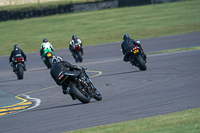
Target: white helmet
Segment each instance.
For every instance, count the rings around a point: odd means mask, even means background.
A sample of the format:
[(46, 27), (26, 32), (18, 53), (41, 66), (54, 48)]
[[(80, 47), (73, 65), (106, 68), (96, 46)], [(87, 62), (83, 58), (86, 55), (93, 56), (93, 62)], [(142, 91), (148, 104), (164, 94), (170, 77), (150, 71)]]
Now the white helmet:
[(52, 59), (53, 64), (57, 63), (58, 62), (63, 61), (63, 59), (59, 56), (54, 56)]

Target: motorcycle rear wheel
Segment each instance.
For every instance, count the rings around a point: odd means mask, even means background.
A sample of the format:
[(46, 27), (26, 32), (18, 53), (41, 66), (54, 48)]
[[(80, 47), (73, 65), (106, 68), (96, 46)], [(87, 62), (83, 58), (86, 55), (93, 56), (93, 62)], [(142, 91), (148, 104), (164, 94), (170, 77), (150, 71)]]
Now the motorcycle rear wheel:
[(81, 61), (83, 60), (81, 51), (78, 51), (77, 53), (79, 62), (83, 62)]
[(75, 83), (72, 83), (70, 87), (70, 91), (77, 99), (83, 103), (89, 103), (90, 101), (90, 97), (86, 91), (82, 91), (78, 89)]
[(17, 76), (19, 80), (22, 79), (23, 79), (23, 74), (24, 70), (22, 66), (20, 65), (18, 65), (17, 68)]
[(47, 66), (49, 70), (52, 66), (54, 64), (52, 62), (52, 58), (47, 58)]
[(142, 59), (141, 55), (138, 55), (136, 58), (138, 62), (138, 65), (140, 66), (138, 66), (141, 71), (145, 71), (147, 68), (145, 64), (145, 62), (143, 58)]

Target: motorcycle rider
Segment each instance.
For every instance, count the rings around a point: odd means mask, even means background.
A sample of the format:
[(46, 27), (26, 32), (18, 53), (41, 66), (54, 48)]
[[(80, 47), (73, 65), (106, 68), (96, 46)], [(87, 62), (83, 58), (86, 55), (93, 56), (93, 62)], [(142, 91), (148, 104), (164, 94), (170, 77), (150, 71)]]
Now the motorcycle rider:
[(19, 49), (19, 45), (17, 44), (16, 43), (13, 47), (14, 49), (11, 53), (10, 57), (9, 58), (10, 65), (13, 67), (13, 72), (17, 71), (16, 70), (15, 65), (16, 65), (14, 61), (16, 58), (24, 58), (24, 71), (26, 71), (26, 56), (23, 51), (24, 50)]
[(42, 58), (44, 62), (45, 58), (46, 57), (43, 57), (44, 50), (47, 49), (52, 49), (50, 50), (54, 51), (54, 49), (52, 45), (48, 40), (49, 39), (44, 38), (46, 39), (43, 39), (43, 43), (42, 43), (40, 48), (40, 52), (41, 60)]
[(142, 55), (144, 58), (144, 59), (146, 63), (146, 58), (147, 58), (145, 53), (144, 53), (143, 49), (140, 44), (141, 43), (136, 43), (138, 42), (133, 39), (130, 39), (130, 35), (128, 34), (124, 34), (123, 36), (123, 40), (124, 40), (121, 45), (122, 51), (124, 55), (124, 58), (123, 59), (125, 62), (130, 61), (132, 60), (129, 58), (131, 53), (129, 52), (134, 48), (132, 47), (136, 45), (139, 46), (142, 53)]
[[(58, 57), (54, 57), (52, 60), (52, 61), (54, 65), (51, 67), (50, 74), (56, 83), (57, 85), (62, 86), (63, 94), (68, 94), (73, 98), (71, 99), (76, 100), (76, 98), (70, 93), (69, 89), (64, 87), (64, 83), (65, 84), (66, 84), (65, 81), (62, 85), (60, 82), (58, 78), (58, 76), (62, 73), (66, 72), (69, 73), (73, 73), (71, 72), (75, 70), (79, 72), (79, 73), (81, 72), (83, 68), (81, 67), (79, 67), (75, 65), (73, 65), (68, 62), (63, 60), (61, 57), (57, 56)], [(65, 85), (66, 86), (67, 86), (69, 85)]]
[(81, 40), (78, 38), (77, 37), (75, 34), (73, 35), (72, 36), (72, 40), (71, 40), (69, 45), (69, 49), (71, 52), (74, 58), (75, 58), (75, 54), (76, 56), (75, 51), (73, 44), (74, 46), (76, 43), (80, 43), (81, 47), (81, 52), (83, 56), (83, 51), (82, 44)]

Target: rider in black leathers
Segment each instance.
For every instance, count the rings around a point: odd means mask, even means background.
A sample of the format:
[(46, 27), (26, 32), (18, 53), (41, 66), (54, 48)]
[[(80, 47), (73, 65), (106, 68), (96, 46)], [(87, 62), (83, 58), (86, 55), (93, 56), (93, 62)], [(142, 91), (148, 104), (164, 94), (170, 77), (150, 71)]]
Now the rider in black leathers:
[(130, 52), (133, 48), (134, 44), (135, 45), (139, 46), (141, 51), (142, 51), (142, 55), (144, 58), (146, 63), (146, 55), (141, 47), (142, 46), (133, 39), (130, 39), (130, 35), (128, 34), (124, 34), (123, 36), (123, 40), (124, 40), (121, 45), (122, 51), (124, 55), (123, 61), (124, 59), (125, 63), (127, 61), (131, 61), (130, 57), (129, 59), (131, 53)]
[(63, 85), (60, 82), (58, 78), (59, 74), (61, 74), (65, 72), (69, 73), (73, 73), (74, 70), (76, 70), (76, 73), (80, 73), (81, 72), (83, 68), (81, 67), (79, 67), (75, 65), (73, 65), (66, 61), (63, 61), (62, 57), (61, 59), (54, 59), (53, 61), (54, 65), (51, 67), (50, 74), (54, 80), (57, 84), (57, 85), (62, 86), (63, 92), (65, 94), (69, 94), (72, 98), (73, 100), (77, 99), (68, 91), (68, 89), (63, 86), (68, 86), (66, 85), (64, 85), (65, 83)]
[(14, 59), (19, 58), (24, 58), (24, 69), (26, 72), (26, 56), (22, 50), (18, 48), (20, 47), (18, 46), (20, 45), (16, 44), (12, 47), (14, 47), (14, 49), (11, 53), (10, 58), (9, 56), (9, 61), (11, 65), (13, 68), (13, 72), (16, 71), (15, 68), (15, 64)]

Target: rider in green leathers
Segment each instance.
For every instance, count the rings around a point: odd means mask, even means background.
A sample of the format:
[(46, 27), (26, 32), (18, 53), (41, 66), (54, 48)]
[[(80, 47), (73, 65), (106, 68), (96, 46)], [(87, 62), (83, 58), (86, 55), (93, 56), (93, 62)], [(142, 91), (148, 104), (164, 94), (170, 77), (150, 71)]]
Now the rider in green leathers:
[(54, 57), (54, 52), (53, 54), (54, 49), (51, 43), (47, 41), (49, 40), (45, 39), (47, 38), (43, 39), (43, 43), (41, 45), (40, 49), (40, 53), (41, 59), (43, 59), (44, 64), (45, 62), (45, 57), (46, 53), (50, 51)]

